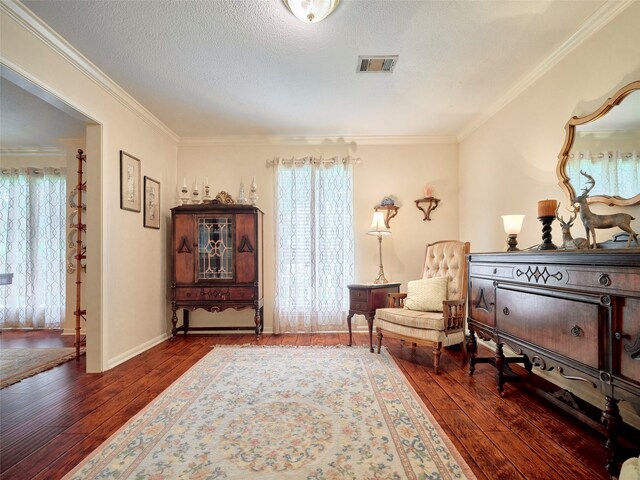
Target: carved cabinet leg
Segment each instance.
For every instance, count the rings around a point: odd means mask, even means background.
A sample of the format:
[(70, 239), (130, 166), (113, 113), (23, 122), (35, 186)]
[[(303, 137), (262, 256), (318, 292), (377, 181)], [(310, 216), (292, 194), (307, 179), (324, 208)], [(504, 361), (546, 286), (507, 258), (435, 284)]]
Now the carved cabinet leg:
[(255, 307), (255, 314), (254, 318), (255, 326), (255, 330), (256, 340), (259, 340), (260, 336), (261, 328), (261, 318), (260, 309), (259, 307)]
[(469, 362), (469, 375), (473, 375), (475, 369), (477, 349), (477, 341), (474, 329), (470, 324), (468, 329), (470, 333), (466, 346), (468, 354)]
[(503, 343), (496, 343), (495, 362), (495, 366), (497, 370), (496, 377), (497, 385), (497, 389), (500, 395), (500, 396), (504, 396), (504, 386), (505, 378), (504, 380), (505, 357), (503, 351)]
[(622, 423), (622, 419), (619, 412), (618, 401), (606, 395), (605, 400), (605, 408), (601, 416), (601, 420), (606, 432), (607, 438), (605, 445), (607, 452), (607, 460), (606, 469), (611, 477), (617, 477), (619, 465), (618, 464), (617, 437)]
[(177, 332), (177, 313), (176, 303), (172, 301), (172, 316), (171, 321), (172, 323), (171, 340), (174, 340), (176, 336)]

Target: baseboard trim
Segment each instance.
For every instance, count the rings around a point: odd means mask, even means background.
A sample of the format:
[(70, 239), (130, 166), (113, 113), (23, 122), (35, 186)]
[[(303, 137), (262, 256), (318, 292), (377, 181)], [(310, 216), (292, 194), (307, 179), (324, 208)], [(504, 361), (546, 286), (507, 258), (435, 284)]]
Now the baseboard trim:
[(107, 361), (107, 366), (106, 370), (109, 370), (143, 352), (157, 345), (171, 337), (168, 333), (164, 333), (150, 340), (127, 351)]
[[(62, 333), (60, 335), (67, 336), (75, 335), (75, 328), (64, 328)], [(86, 330), (85, 328), (81, 328), (80, 333), (82, 336), (86, 335)]]

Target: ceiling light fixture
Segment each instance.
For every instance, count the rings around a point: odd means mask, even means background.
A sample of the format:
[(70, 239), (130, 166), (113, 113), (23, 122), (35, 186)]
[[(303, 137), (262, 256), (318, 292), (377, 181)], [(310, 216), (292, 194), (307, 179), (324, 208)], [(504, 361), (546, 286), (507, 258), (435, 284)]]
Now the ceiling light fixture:
[(322, 20), (332, 13), (339, 4), (340, 0), (282, 0), (286, 7), (290, 10), (292, 14), (305, 23), (316, 23)]

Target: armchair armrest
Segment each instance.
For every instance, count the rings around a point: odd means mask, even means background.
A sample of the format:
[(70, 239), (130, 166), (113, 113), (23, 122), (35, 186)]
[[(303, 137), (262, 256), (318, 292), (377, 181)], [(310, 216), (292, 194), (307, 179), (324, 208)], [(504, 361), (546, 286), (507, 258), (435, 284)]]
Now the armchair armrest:
[(404, 305), (404, 300), (407, 296), (407, 293), (389, 293), (387, 300), (387, 308), (402, 308)]
[(443, 312), (445, 331), (445, 335), (462, 331), (464, 331), (464, 317), (466, 300), (443, 300)]

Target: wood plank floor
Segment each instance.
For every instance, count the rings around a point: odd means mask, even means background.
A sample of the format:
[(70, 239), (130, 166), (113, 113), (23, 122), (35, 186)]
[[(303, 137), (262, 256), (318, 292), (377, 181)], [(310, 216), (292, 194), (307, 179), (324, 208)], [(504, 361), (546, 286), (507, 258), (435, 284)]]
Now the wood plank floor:
[[(0, 391), (0, 479), (58, 479), (71, 469), (208, 352), (214, 344), (327, 345), (347, 344), (347, 334), (310, 334), (306, 335), (265, 335), (258, 343), (252, 335), (222, 335), (181, 337), (172, 342), (167, 341), (107, 372), (100, 374), (86, 374), (84, 357), (79, 361), (72, 361), (13, 385)], [(573, 419), (566, 417), (516, 384), (506, 384), (506, 398), (500, 398), (495, 389), (494, 371), (490, 365), (478, 365), (473, 377), (468, 376), (466, 357), (462, 352), (446, 349), (442, 356), (440, 376), (433, 375), (433, 355), (427, 347), (414, 349), (397, 341), (385, 339), (385, 344), (412, 385), (479, 479), (552, 479), (579, 480), (608, 478), (604, 469), (605, 455), (602, 437)], [(40, 332), (17, 333), (4, 331), (0, 337), (0, 348), (68, 346), (72, 338)], [(369, 341), (365, 334), (354, 334), (354, 342), (361, 345)]]

